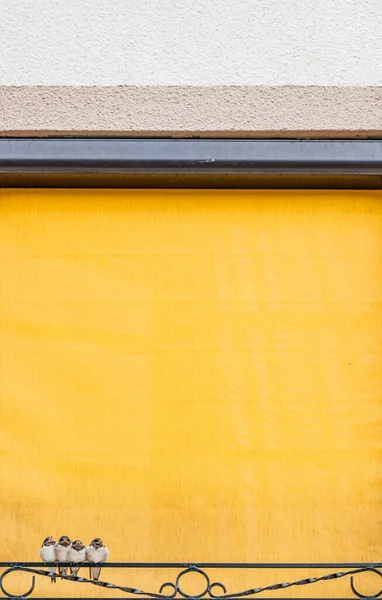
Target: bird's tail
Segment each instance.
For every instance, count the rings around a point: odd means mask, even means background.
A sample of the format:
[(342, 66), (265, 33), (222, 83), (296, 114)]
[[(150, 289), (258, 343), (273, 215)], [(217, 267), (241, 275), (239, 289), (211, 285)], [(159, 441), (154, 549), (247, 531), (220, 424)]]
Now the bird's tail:
[(96, 565), (98, 566), (93, 566), (92, 569), (93, 580), (98, 580), (101, 572), (101, 566), (100, 566)]

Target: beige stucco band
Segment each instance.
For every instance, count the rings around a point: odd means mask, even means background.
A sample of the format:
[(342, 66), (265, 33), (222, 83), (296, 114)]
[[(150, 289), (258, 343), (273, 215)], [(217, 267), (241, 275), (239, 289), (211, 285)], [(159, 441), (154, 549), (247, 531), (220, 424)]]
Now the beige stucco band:
[(124, 86), (102, 87), (82, 86), (78, 87), (62, 86), (0, 86), (0, 136), (96, 135), (198, 137), (359, 137), (381, 136), (382, 132), (382, 87), (248, 86), (220, 86), (208, 87), (156, 86), (138, 87)]

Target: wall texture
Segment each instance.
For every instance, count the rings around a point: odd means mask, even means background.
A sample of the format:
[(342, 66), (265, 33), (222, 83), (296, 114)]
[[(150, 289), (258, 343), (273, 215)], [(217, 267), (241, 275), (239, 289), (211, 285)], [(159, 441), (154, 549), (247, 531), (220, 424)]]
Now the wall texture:
[(47, 134), (61, 131), (172, 135), (188, 133), (262, 135), (279, 130), (280, 135), (305, 134), (324, 135), (328, 133), (374, 135), (381, 131), (382, 107), (382, 5), (380, 0), (245, 0), (192, 0), (111, 0), (2, 0), (0, 6), (0, 129), (3, 134)]
[(382, 6), (380, 0), (230, 0), (187, 0), (58, 0), (2, 0), (0, 7), (2, 65), (0, 71), (1, 85), (201, 85), (382, 85), (382, 37), (380, 33)]

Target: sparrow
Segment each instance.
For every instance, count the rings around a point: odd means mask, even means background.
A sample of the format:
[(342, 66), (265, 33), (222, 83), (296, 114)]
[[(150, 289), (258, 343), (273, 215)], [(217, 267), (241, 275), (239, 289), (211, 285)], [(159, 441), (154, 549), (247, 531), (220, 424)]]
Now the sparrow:
[[(67, 561), (71, 563), (78, 564), (85, 562), (86, 558), (86, 548), (80, 540), (75, 540), (72, 544), (68, 551), (67, 557)], [(70, 566), (70, 572), (72, 576), (76, 576), (81, 566)]]
[[(56, 542), (52, 536), (48, 536), (48, 537), (44, 539), (43, 543), (40, 549), (40, 556), (41, 560), (45, 563), (55, 563), (55, 553), (54, 549)], [(50, 567), (49, 572), (51, 575), (51, 582), (54, 583), (56, 582), (55, 575), (56, 567)]]
[[(59, 563), (68, 562), (68, 551), (72, 544), (68, 536), (62, 536), (55, 545), (54, 548), (55, 557), (55, 561)], [(67, 575), (67, 567), (58, 567), (58, 573), (63, 575)]]
[[(96, 537), (86, 548), (86, 558), (88, 562), (95, 563), (103, 563), (108, 559), (109, 555), (109, 551), (107, 547), (103, 543), (102, 539)], [(94, 580), (98, 580), (101, 570), (101, 566), (93, 566), (89, 568), (89, 577)]]

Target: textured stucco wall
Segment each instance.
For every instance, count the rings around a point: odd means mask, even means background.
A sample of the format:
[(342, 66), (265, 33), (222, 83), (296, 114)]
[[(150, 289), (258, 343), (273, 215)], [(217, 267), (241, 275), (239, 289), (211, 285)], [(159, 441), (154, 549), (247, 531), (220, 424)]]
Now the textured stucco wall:
[(382, 128), (382, 0), (137, 0), (0, 0), (0, 134), (46, 134), (59, 131), (182, 134), (182, 132), (260, 135), (267, 131), (279, 131), (282, 136), (299, 130), (300, 135), (356, 132), (360, 135), (378, 134)]
[(226, 86), (204, 87), (161, 86), (139, 87), (76, 87), (14, 87), (0, 90), (0, 99), (3, 109), (0, 113), (0, 129), (4, 135), (23, 135), (26, 131), (33, 135), (65, 134), (104, 135), (165, 136), (248, 137), (365, 137), (378, 135), (382, 130), (382, 87), (368, 87)]
[(382, 0), (0, 0), (0, 54), (1, 58), (0, 81), (2, 85), (279, 85), (382, 85)]

